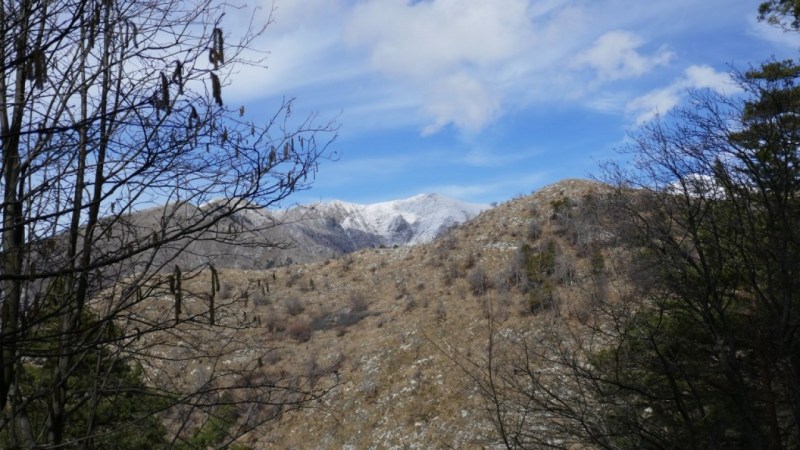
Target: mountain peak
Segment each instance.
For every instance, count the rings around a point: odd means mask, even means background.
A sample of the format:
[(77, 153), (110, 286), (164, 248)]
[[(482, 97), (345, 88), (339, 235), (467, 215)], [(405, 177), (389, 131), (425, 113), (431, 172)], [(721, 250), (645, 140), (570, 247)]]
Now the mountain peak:
[(350, 233), (367, 234), (375, 236), (381, 241), (381, 245), (408, 245), (429, 242), (445, 229), (471, 219), (484, 210), (488, 209), (489, 205), (464, 202), (446, 197), (436, 193), (422, 193), (404, 199), (368, 204), (354, 204), (340, 201), (318, 204), (316, 209), (323, 215), (336, 215), (342, 227)]

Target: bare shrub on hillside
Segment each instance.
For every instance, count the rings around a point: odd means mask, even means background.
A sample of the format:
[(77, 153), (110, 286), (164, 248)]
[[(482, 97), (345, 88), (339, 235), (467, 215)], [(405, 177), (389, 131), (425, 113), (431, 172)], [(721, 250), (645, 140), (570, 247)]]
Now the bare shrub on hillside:
[(434, 310), (434, 316), (437, 320), (441, 321), (445, 320), (447, 316), (447, 312), (444, 303), (441, 299), (438, 299), (437, 302), (436, 306)]
[(493, 276), (491, 281), (491, 285), (499, 292), (503, 293), (507, 292), (511, 289), (511, 285), (510, 276), (508, 269), (500, 271)]
[(450, 286), (454, 280), (462, 277), (463, 273), (460, 269), (458, 265), (455, 261), (449, 261), (444, 265), (443, 280), (446, 286)]
[(349, 254), (342, 258), (342, 270), (345, 272), (349, 272), (351, 269), (354, 262), (354, 259), (352, 255)]
[(417, 302), (413, 294), (409, 294), (405, 296), (406, 299), (404, 307), (404, 312), (408, 312), (414, 309), (418, 306)]
[(477, 266), (468, 272), (467, 279), (471, 291), (474, 295), (479, 296), (485, 294), (490, 287), (490, 283), (488, 278), (482, 267)]
[(296, 284), (302, 279), (302, 274), (296, 271), (294, 271), (289, 273), (285, 281), (285, 286), (288, 288), (292, 288)]
[(478, 261), (480, 255), (477, 254), (473, 252), (471, 252), (467, 254), (462, 263), (462, 269), (465, 271), (469, 270), (469, 269), (473, 268)]
[(299, 342), (305, 342), (311, 339), (312, 331), (309, 321), (301, 319), (297, 319), (289, 324), (286, 330), (287, 335), (291, 338)]
[(286, 322), (284, 318), (279, 315), (276, 310), (272, 306), (268, 306), (266, 310), (262, 315), (262, 325), (267, 328), (268, 331), (272, 333), (279, 333), (285, 331), (285, 326)]
[(555, 266), (553, 271), (553, 275), (560, 284), (571, 284), (575, 281), (577, 274), (575, 259), (570, 254), (562, 253), (557, 256), (555, 260)]
[(260, 290), (255, 290), (250, 296), (254, 306), (259, 307), (266, 306), (270, 304), (269, 296), (268, 296)]
[(350, 311), (354, 313), (362, 312), (368, 310), (369, 306), (369, 302), (366, 296), (362, 291), (355, 290), (350, 292), (349, 299), (348, 304), (349, 302)]
[(374, 377), (366, 376), (362, 381), (360, 389), (367, 399), (373, 399), (377, 397), (380, 390), (380, 386)]
[(528, 240), (532, 241), (536, 241), (541, 237), (543, 230), (542, 225), (536, 220), (534, 219), (529, 221), (526, 227), (526, 232), (525, 236)]
[(228, 282), (223, 282), (221, 287), (220, 294), (220, 298), (227, 299), (235, 297), (236, 293), (236, 288), (232, 283)]
[(305, 307), (300, 299), (294, 296), (289, 296), (284, 301), (284, 306), (288, 314), (292, 316), (296, 316), (301, 314), (305, 311)]

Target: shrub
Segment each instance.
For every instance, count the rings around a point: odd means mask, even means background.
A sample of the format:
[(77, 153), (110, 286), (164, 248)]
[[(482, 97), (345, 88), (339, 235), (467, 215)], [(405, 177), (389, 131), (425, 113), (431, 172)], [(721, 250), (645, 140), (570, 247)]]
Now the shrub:
[(351, 312), (354, 313), (362, 312), (367, 310), (369, 306), (366, 296), (362, 292), (358, 291), (352, 291), (350, 294), (349, 303)]
[(488, 290), (489, 286), (489, 281), (485, 273), (482, 268), (479, 266), (471, 270), (468, 275), (467, 280), (468, 280), (471, 292), (475, 295), (482, 295)]
[(443, 280), (446, 286), (450, 286), (455, 279), (462, 277), (462, 274), (457, 264), (453, 261), (449, 261), (444, 268), (444, 276)]
[(374, 398), (378, 395), (379, 391), (379, 385), (375, 379), (371, 377), (366, 377), (362, 382), (361, 390), (367, 398)]
[(285, 300), (285, 305), (287, 313), (292, 316), (296, 316), (304, 312), (305, 308), (301, 301), (295, 297), (290, 297)]
[(435, 316), (438, 321), (443, 321), (447, 318), (447, 313), (444, 304), (441, 299), (439, 299), (435, 308), (434, 312)]
[(293, 287), (295, 283), (299, 281), (302, 277), (302, 275), (298, 272), (293, 272), (291, 273), (290, 273), (286, 281), (286, 287), (289, 288)]
[(565, 196), (559, 199), (551, 201), (552, 213), (551, 219), (568, 218), (571, 214), (570, 209), (576, 205), (569, 197)]
[(526, 255), (527, 263), (527, 274), (529, 279), (538, 283), (542, 283), (548, 276), (552, 275), (555, 268), (555, 263), (556, 249), (554, 241), (549, 241), (544, 245), (538, 246), (543, 249), (536, 253), (527, 245), (523, 247), (523, 251)]
[(541, 237), (542, 233), (542, 228), (540, 224), (535, 220), (531, 220), (527, 225), (526, 234), (527, 239), (531, 241), (536, 241)]
[(220, 298), (227, 299), (233, 298), (235, 295), (235, 289), (233, 285), (229, 283), (222, 283), (220, 295)]
[(255, 306), (267, 306), (270, 304), (269, 297), (259, 289), (258, 289), (250, 295)]
[(263, 326), (267, 327), (267, 330), (273, 333), (276, 333), (285, 331), (285, 322), (276, 312), (273, 307), (269, 306), (267, 310), (264, 314)]
[(545, 283), (530, 291), (528, 298), (528, 308), (530, 313), (537, 314), (555, 306), (555, 300), (554, 289), (550, 283)]
[(299, 342), (305, 342), (311, 339), (312, 332), (311, 327), (308, 321), (302, 320), (298, 320), (293, 322), (288, 326), (286, 331), (288, 336), (295, 340)]
[(573, 257), (569, 255), (562, 254), (557, 257), (555, 262), (554, 275), (560, 283), (570, 284), (574, 281), (577, 274)]
[(476, 254), (472, 253), (469, 253), (466, 257), (463, 263), (463, 266), (464, 270), (468, 270), (474, 267), (477, 262), (477, 258)]
[(413, 295), (409, 293), (406, 297), (406, 303), (404, 309), (405, 312), (411, 311), (413, 309), (417, 307), (417, 303)]
[(599, 248), (595, 248), (592, 250), (590, 262), (591, 270), (593, 274), (602, 274), (605, 270), (605, 261), (602, 252)]

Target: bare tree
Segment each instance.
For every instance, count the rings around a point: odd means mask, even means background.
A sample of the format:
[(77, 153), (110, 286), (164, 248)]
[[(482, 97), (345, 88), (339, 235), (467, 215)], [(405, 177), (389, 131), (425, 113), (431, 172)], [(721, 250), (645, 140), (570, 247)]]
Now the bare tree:
[[(5, 445), (27, 447), (79, 445), (90, 449), (145, 420), (150, 413), (170, 418), (171, 443), (190, 443), (193, 422), (224, 413), (224, 426), (213, 446), (229, 441), (287, 408), (300, 405), (319, 394), (312, 383), (269, 372), (258, 363), (269, 350), (246, 340), (242, 330), (251, 324), (230, 306), (238, 299), (215, 299), (219, 281), (199, 284), (201, 267), (172, 267), (171, 260), (195, 240), (232, 242), (241, 230), (223, 221), (245, 210), (277, 204), (293, 192), (308, 187), (335, 134), (335, 127), (291, 117), (291, 100), (278, 106), (273, 116), (260, 125), (246, 120), (243, 109), (224, 106), (224, 90), (233, 66), (249, 62), (244, 57), (268, 22), (237, 27), (235, 35), (223, 28), (223, 15), (243, 12), (236, 2), (197, 1), (71, 0), (18, 0), (0, 2), (0, 138), (2, 142), (2, 237), (0, 241), (0, 367), (0, 434)], [(125, 421), (103, 425), (102, 408), (109, 408), (125, 394), (159, 399)], [(184, 361), (203, 361), (196, 383), (188, 383), (177, 368)], [(121, 383), (134, 371), (143, 383)]]

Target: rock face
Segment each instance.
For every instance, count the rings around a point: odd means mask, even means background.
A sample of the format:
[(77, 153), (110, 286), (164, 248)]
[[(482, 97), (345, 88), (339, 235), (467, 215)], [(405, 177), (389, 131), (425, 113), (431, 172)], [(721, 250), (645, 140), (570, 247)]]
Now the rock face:
[(242, 211), (226, 219), (219, 225), (222, 230), (232, 225), (238, 231), (235, 241), (224, 243), (209, 241), (192, 242), (177, 256), (164, 252), (163, 259), (167, 258), (182, 266), (190, 267), (210, 262), (219, 268), (260, 269), (294, 263), (307, 263), (341, 255), (366, 248), (414, 245), (428, 242), (450, 227), (468, 221), (490, 206), (463, 202), (435, 194), (421, 194), (407, 199), (365, 205), (337, 201), (297, 207), (282, 211), (271, 211), (256, 208)]

